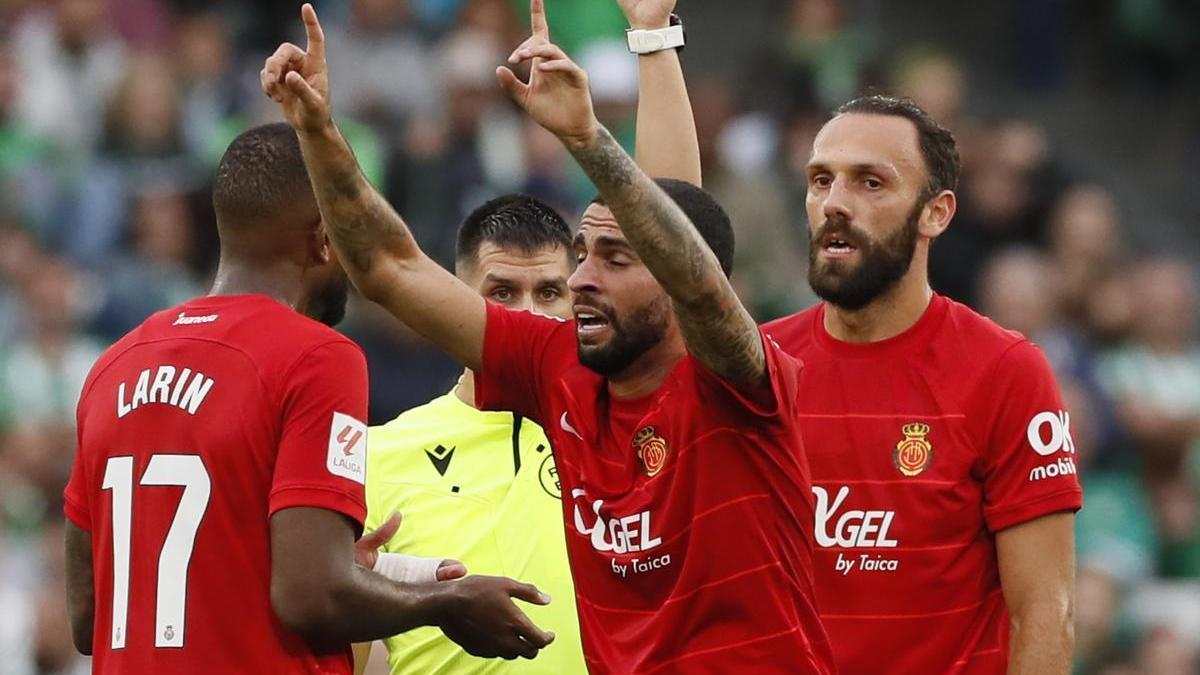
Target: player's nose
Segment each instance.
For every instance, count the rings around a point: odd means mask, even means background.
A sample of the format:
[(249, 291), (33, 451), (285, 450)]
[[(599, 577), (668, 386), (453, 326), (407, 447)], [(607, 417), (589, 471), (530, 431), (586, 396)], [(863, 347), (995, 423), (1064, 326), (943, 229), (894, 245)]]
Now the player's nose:
[(840, 217), (848, 221), (852, 219), (851, 195), (846, 181), (838, 177), (823, 194), (821, 208), (826, 221)]
[(597, 256), (588, 256), (580, 262), (568, 280), (568, 289), (575, 294), (589, 292), (593, 293), (599, 291), (601, 287)]

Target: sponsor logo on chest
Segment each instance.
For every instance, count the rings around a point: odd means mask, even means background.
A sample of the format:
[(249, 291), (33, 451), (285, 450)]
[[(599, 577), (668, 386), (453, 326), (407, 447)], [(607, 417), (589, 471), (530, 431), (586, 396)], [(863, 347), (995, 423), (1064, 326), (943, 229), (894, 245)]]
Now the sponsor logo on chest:
[[(584, 489), (576, 488), (572, 490), (574, 525), (577, 532), (587, 538), (592, 548), (597, 552), (607, 554), (647, 553), (662, 545), (662, 538), (654, 534), (651, 510), (641, 510), (624, 516), (606, 515), (605, 500), (589, 500)], [(624, 561), (612, 557), (610, 563), (613, 573), (623, 578), (665, 568), (671, 564), (671, 557), (668, 553), (660, 555), (654, 554), (632, 557)], [(585, 515), (585, 511), (590, 511), (590, 515)]]
[(898, 541), (890, 535), (890, 531), (896, 514), (895, 510), (872, 510), (842, 509), (852, 491), (849, 486), (841, 486), (831, 501), (829, 491), (819, 486), (813, 486), (812, 490), (816, 499), (814, 536), (818, 547), (829, 549), (875, 549), (867, 552), (847, 553), (839, 551), (834, 570), (846, 575), (856, 571), (873, 572), (890, 572), (899, 569), (899, 560), (877, 549), (892, 549), (898, 547)]

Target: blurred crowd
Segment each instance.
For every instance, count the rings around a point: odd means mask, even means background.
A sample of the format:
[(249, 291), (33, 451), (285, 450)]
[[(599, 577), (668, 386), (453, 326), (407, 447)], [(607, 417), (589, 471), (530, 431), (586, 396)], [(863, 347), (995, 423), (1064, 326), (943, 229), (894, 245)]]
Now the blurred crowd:
[[(814, 303), (805, 280), (804, 169), (813, 136), (834, 106), (870, 86), (910, 96), (957, 134), (964, 163), (958, 215), (932, 256), (934, 288), (1035, 339), (1055, 365), (1070, 411), (1086, 498), (1078, 520), (1077, 672), (1082, 675), (1182, 675), (1200, 672), (1200, 292), (1197, 261), (1131, 246), (1135, 233), (1109, 188), (1070, 164), (1037, 120), (981, 118), (970, 108), (972, 76), (957, 55), (935, 45), (885, 45), (858, 3), (830, 0), (775, 0), (777, 32), (761, 42), (753, 79), (688, 70), (708, 189), (728, 208), (738, 231), (737, 287), (745, 300), (764, 321)], [(74, 446), (74, 407), (84, 376), (101, 350), (152, 312), (206, 292), (217, 254), (209, 187), (216, 163), (229, 140), (249, 125), (276, 119), (276, 110), (257, 88), (262, 59), (280, 40), (295, 38), (296, 2), (184, 0), (0, 0), (0, 675), (87, 672), (71, 645), (62, 594), (61, 498)], [(525, 35), (527, 4), (521, 0), (330, 0), (316, 3), (326, 25), (336, 113), (367, 174), (406, 218), (428, 252), (450, 265), (456, 225), (473, 207), (498, 194), (520, 190), (544, 198), (573, 220), (591, 196), (588, 184), (554, 139), (519, 114), (495, 84), (493, 70)], [(614, 0), (546, 0), (554, 37), (589, 71), (599, 117), (624, 141), (632, 141), (637, 89), (637, 61), (623, 47), (624, 20)], [(450, 388), (457, 368), (379, 311), (356, 302), (344, 327), (367, 351), (371, 370), (372, 422), (379, 423)], [(1111, 1), (1112, 33), (1125, 41), (1124, 75), (1168, 90), (1197, 46), (1171, 14), (1188, 3)], [(1040, 69), (1023, 61), (1013, 77), (1029, 87), (1047, 87), (1052, 54)], [(1018, 36), (1053, 29), (1031, 19), (1010, 28)], [(1022, 4), (1068, 12), (1065, 1)]]

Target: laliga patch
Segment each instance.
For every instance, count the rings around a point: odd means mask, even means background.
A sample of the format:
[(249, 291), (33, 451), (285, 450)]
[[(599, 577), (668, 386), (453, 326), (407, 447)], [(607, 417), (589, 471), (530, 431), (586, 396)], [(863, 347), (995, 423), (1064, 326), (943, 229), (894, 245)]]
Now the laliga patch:
[(331, 427), (327, 458), (327, 469), (331, 474), (365, 484), (367, 448), (367, 426), (353, 417), (339, 412), (334, 412)]

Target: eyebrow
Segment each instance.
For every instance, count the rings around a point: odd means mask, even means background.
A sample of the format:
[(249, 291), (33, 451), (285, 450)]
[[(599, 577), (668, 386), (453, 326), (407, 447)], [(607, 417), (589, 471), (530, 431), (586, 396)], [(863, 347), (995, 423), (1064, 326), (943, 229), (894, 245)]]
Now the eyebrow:
[[(892, 176), (899, 176), (898, 170), (893, 166), (889, 164), (867, 163), (857, 163), (850, 166), (851, 170), (856, 173), (869, 173), (882, 174)], [(809, 172), (818, 171), (829, 171), (830, 169), (826, 163), (820, 162), (810, 162), (805, 169)]]
[[(635, 254), (633, 247), (623, 238), (607, 235), (599, 235), (592, 241), (596, 247), (621, 249)], [(581, 232), (575, 236), (573, 243), (574, 248), (586, 247), (586, 242)]]
[[(515, 281), (512, 277), (504, 276), (490, 271), (482, 280), (486, 283), (509, 285), (515, 285)], [(536, 284), (540, 287), (545, 285), (566, 286), (566, 278), (561, 275), (557, 275), (549, 278), (540, 278), (536, 280)]]

